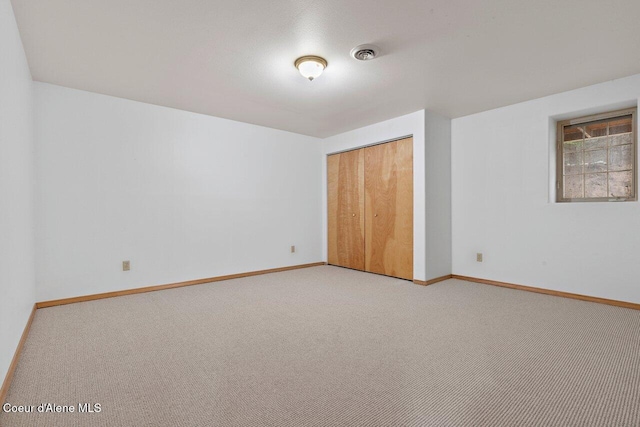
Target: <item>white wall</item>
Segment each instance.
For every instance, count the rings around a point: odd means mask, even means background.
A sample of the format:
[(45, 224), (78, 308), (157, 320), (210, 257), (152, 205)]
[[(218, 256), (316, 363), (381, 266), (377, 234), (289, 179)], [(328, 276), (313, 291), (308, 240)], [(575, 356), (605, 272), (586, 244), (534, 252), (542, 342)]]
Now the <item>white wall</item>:
[(10, 1), (0, 0), (0, 202), (0, 384), (4, 378), (35, 301), (33, 213), (33, 189), (32, 82)]
[(368, 126), (327, 138), (323, 140), (322, 173), (322, 211), (323, 215), (322, 242), (322, 252), (323, 260), (327, 261), (327, 195), (326, 156), (332, 153), (343, 151), (409, 135), (413, 135), (414, 181), (414, 280), (426, 280), (425, 201), (425, 111), (421, 110), (410, 114)]
[[(36, 82), (37, 256), (37, 299), (48, 300), (321, 261), (321, 189), (320, 144), (318, 139), (242, 123), (45, 84)], [(122, 260), (131, 260), (131, 272), (122, 272)], [(290, 254), (290, 245), (296, 245), (297, 253)]]
[[(556, 120), (634, 105), (640, 96), (640, 74), (630, 77), (452, 120), (452, 135), (453, 273), (605, 298), (640, 303), (640, 206), (639, 202), (555, 203), (552, 191), (554, 181), (552, 160)], [(484, 263), (475, 262), (476, 252), (484, 252)]]
[(425, 116), (425, 205), (426, 227), (426, 280), (452, 274), (451, 216), (451, 120), (426, 111)]

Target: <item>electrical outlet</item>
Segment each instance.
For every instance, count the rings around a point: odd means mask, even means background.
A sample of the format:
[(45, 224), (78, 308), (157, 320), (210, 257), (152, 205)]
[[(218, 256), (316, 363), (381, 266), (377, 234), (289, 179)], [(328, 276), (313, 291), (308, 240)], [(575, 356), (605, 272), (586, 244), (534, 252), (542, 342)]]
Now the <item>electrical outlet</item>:
[(127, 260), (122, 262), (122, 270), (125, 271), (129, 271), (130, 269), (130, 261)]
[(483, 262), (483, 255), (482, 253), (478, 253), (477, 252), (476, 257), (477, 262)]
[(290, 249), (290, 250), (291, 253), (295, 253), (296, 252), (296, 248), (295, 245), (292, 245)]

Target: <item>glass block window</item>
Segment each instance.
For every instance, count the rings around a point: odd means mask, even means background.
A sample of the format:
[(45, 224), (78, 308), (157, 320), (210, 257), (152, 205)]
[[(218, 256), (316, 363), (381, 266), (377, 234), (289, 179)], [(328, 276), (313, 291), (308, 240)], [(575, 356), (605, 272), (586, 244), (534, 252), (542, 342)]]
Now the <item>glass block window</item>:
[(636, 108), (569, 120), (558, 123), (558, 138), (557, 201), (562, 202), (585, 201), (624, 201), (637, 200), (636, 148), (637, 144), (636, 129)]

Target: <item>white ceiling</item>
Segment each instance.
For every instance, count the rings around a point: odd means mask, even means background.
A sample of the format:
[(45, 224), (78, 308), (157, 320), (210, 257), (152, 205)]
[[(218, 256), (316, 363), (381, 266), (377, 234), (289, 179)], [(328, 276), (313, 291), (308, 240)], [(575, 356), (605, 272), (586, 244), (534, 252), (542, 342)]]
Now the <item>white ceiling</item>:
[[(457, 117), (640, 72), (640, 0), (271, 0), (12, 0), (34, 80), (227, 118), (319, 137), (325, 137), (425, 108), (448, 117)], [(324, 74), (312, 83), (302, 78), (292, 64), (297, 57), (310, 54), (324, 56), (329, 64)], [(371, 62), (357, 62), (348, 56), (351, 48), (362, 43), (378, 44), (383, 54)]]

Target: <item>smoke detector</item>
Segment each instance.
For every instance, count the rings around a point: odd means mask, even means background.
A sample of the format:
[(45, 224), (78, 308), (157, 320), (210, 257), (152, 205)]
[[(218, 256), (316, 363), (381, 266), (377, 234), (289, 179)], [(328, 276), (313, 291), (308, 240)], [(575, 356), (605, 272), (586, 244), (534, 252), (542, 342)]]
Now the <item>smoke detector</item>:
[(379, 49), (377, 46), (369, 44), (365, 44), (363, 45), (359, 45), (352, 49), (350, 53), (353, 58), (360, 61), (366, 61), (371, 60), (375, 58), (379, 55)]

